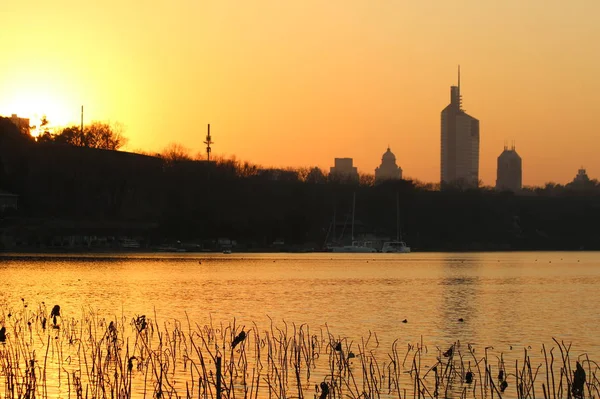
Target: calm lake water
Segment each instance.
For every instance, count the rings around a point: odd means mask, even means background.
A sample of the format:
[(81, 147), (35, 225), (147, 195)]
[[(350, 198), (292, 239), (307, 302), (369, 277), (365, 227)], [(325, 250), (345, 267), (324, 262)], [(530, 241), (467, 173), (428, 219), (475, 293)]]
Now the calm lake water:
[(584, 252), (531, 253), (331, 254), (172, 254), (50, 255), (3, 255), (0, 259), (0, 306), (9, 309), (22, 306), (21, 298), (33, 306), (43, 302), (50, 306), (60, 304), (65, 317), (79, 317), (84, 309), (90, 309), (107, 318), (145, 314), (160, 321), (176, 318), (200, 324), (236, 321), (238, 325), (268, 326), (270, 318), (275, 322), (304, 323), (316, 328), (326, 324), (334, 334), (355, 339), (376, 333), (380, 342), (386, 346), (396, 339), (404, 343), (423, 341), (433, 346), (445, 347), (458, 340), (480, 346), (491, 346), (500, 351), (552, 343), (552, 337), (572, 343), (574, 348), (588, 353), (596, 360), (600, 358), (600, 320), (597, 309), (600, 303), (600, 253)]

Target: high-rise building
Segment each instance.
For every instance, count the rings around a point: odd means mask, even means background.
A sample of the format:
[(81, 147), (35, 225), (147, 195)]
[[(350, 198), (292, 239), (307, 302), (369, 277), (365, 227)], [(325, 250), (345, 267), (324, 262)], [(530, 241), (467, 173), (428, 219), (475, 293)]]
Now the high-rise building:
[(441, 186), (458, 185), (462, 187), (477, 187), (479, 180), (479, 143), (480, 139), (479, 130), (479, 121), (465, 112), (462, 108), (462, 99), (460, 93), (460, 66), (458, 72), (458, 86), (451, 86), (451, 102), (441, 113)]
[(497, 159), (497, 169), (496, 190), (501, 191), (510, 191), (517, 192), (521, 190), (522, 186), (522, 159), (517, 153), (514, 145), (509, 149), (505, 144), (504, 150)]
[(391, 151), (389, 146), (384, 154), (383, 153), (381, 165), (375, 169), (375, 181), (380, 182), (384, 180), (395, 179), (402, 179), (402, 170), (396, 163), (396, 159), (395, 155)]
[(330, 180), (355, 181), (359, 181), (359, 175), (356, 167), (353, 166), (353, 158), (334, 158), (334, 167), (330, 168)]

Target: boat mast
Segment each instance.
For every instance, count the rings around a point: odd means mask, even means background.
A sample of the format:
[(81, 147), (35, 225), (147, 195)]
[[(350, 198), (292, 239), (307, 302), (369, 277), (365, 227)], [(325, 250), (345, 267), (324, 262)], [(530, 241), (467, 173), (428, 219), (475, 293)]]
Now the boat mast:
[(355, 191), (353, 194), (353, 200), (352, 217), (352, 229), (351, 231), (352, 241), (354, 241), (354, 229), (355, 211)]
[(336, 242), (337, 241), (336, 232), (336, 205), (334, 201), (333, 218), (333, 229), (332, 238), (332, 242)]
[(395, 241), (400, 241), (400, 231), (399, 212), (399, 194), (400, 193), (396, 192), (396, 206), (397, 216), (396, 220), (397, 228), (397, 240)]

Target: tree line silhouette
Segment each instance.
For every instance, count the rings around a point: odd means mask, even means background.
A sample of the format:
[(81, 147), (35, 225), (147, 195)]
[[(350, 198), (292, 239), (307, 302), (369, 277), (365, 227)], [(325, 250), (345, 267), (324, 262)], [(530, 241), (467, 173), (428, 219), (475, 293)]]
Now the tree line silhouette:
[(82, 129), (66, 129), (58, 134), (35, 139), (23, 134), (6, 118), (0, 118), (0, 189), (20, 195), (18, 211), (5, 210), (0, 227), (33, 225), (41, 220), (72, 221), (70, 232), (80, 227), (79, 234), (97, 234), (111, 222), (114, 230), (132, 234), (136, 223), (155, 226), (134, 233), (144, 235), (149, 242), (157, 243), (168, 240), (197, 241), (226, 237), (237, 240), (248, 248), (267, 248), (276, 240), (284, 240), (286, 244), (319, 248), (336, 233), (336, 238), (349, 239), (352, 199), (356, 195), (355, 220), (355, 236), (367, 233), (391, 237), (396, 237), (396, 198), (399, 198), (400, 225), (403, 238), (416, 250), (599, 249), (600, 187), (597, 181), (591, 180), (581, 185), (568, 184), (564, 186), (550, 183), (543, 187), (528, 188), (518, 195), (510, 192), (497, 192), (488, 188), (470, 189), (450, 187), (440, 191), (437, 185), (408, 180), (388, 181), (376, 185), (372, 176), (362, 175), (359, 181), (331, 180), (320, 168), (268, 169), (234, 159), (218, 159), (210, 162), (194, 159), (185, 148), (173, 144), (161, 154), (144, 154), (116, 151), (126, 140), (119, 131), (118, 137), (110, 136), (99, 123)]

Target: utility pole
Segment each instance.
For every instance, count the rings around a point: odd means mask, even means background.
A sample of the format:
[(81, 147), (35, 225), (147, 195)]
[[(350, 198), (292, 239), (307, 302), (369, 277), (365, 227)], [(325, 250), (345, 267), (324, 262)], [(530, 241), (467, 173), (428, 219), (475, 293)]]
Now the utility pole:
[(81, 109), (81, 134), (83, 138), (83, 128), (84, 108), (82, 104)]
[(212, 141), (210, 131), (210, 124), (208, 124), (208, 131), (206, 137), (206, 141), (203, 143), (207, 145), (206, 149), (207, 155), (207, 161), (210, 162), (211, 146), (211, 144), (215, 144)]

